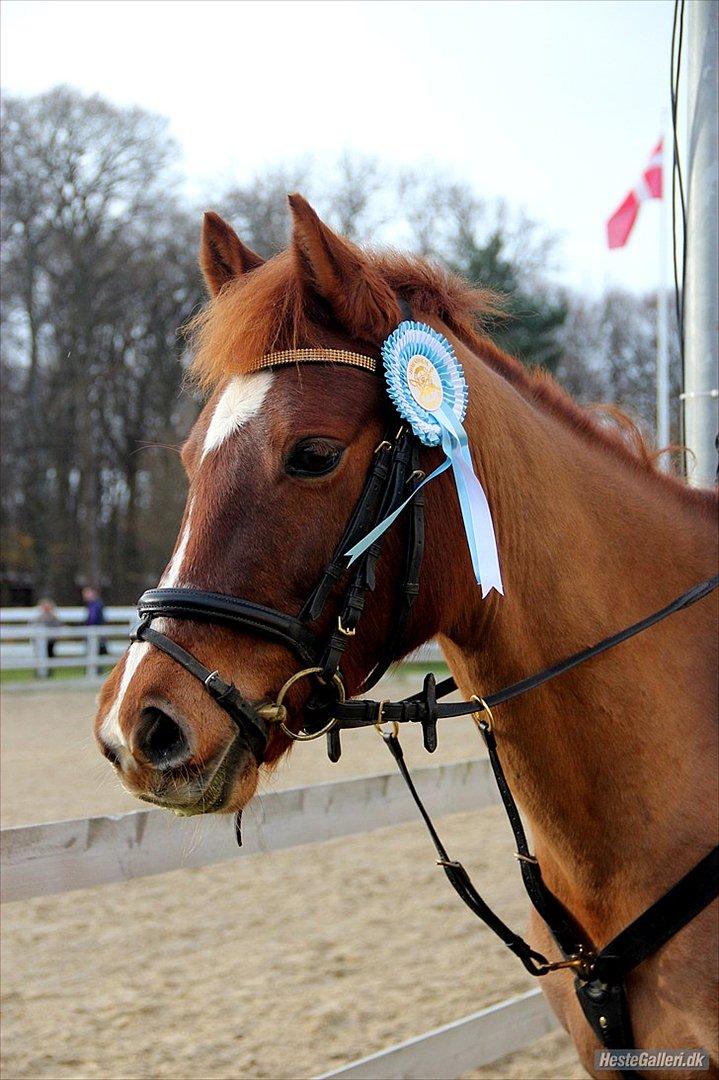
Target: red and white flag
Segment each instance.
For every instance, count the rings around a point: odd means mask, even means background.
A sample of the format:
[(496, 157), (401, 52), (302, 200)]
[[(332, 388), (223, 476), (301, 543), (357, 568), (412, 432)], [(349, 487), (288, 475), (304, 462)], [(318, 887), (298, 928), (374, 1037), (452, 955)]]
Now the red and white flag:
[(659, 140), (638, 183), (607, 222), (607, 233), (608, 245), (610, 249), (621, 247), (625, 245), (636, 221), (641, 203), (649, 199), (659, 199), (663, 198), (662, 183), (663, 139)]

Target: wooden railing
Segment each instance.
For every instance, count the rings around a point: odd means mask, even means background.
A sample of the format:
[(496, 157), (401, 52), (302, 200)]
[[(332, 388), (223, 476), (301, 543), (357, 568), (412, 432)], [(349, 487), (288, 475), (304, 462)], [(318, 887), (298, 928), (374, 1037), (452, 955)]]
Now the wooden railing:
[(89, 684), (97, 681), (104, 669), (113, 664), (125, 649), (130, 630), (138, 620), (133, 607), (110, 607), (105, 610), (106, 623), (101, 626), (82, 625), (87, 613), (83, 607), (67, 607), (56, 610), (61, 625), (49, 626), (37, 621), (38, 608), (0, 608), (0, 670), (16, 672), (23, 678), (29, 673), (39, 679), (46, 679), (59, 669), (78, 669), (78, 679)]
[[(138, 622), (136, 608), (127, 607), (110, 607), (105, 610), (106, 623), (101, 626), (82, 625), (86, 610), (81, 607), (59, 608), (57, 613), (62, 625), (50, 626), (37, 622), (37, 608), (0, 608), (0, 670), (22, 673), (31, 672), (38, 679), (45, 680), (57, 669), (80, 669), (76, 679), (89, 685), (97, 681), (107, 667), (115, 663), (127, 646), (129, 632)], [(409, 659), (423, 661), (442, 659), (436, 643), (430, 643), (419, 650)], [(54, 642), (54, 656), (50, 656), (50, 642)]]
[[(3, 830), (0, 866), (1, 900), (16, 901), (240, 858), (245, 856), (350, 835), (415, 820), (416, 810), (398, 773), (392, 773), (269, 793), (253, 800), (244, 815), (242, 849), (237, 849), (231, 820), (211, 815), (199, 821), (195, 818), (175, 818), (160, 810), (141, 810), (131, 813), (30, 825)], [(529, 1046), (557, 1025), (538, 990), (533, 990), (343, 1067), (325, 1076), (363, 1078), (451, 1078)], [(416, 783), (432, 817), (488, 807), (497, 799), (488, 761), (484, 759), (416, 770)]]

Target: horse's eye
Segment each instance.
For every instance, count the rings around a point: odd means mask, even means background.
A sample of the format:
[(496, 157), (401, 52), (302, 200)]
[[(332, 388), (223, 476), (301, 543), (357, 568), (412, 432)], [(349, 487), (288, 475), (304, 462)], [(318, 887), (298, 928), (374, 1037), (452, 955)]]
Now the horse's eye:
[(341, 444), (333, 440), (317, 437), (309, 437), (301, 440), (294, 446), (285, 459), (285, 471), (292, 476), (305, 477), (316, 477), (326, 475), (336, 468), (341, 458), (344, 448)]

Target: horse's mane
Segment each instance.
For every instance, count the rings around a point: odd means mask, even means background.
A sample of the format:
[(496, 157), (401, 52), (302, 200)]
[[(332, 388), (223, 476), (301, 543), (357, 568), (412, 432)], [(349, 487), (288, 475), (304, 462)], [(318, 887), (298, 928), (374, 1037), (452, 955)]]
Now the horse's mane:
[[(464, 344), (515, 387), (525, 397), (569, 425), (585, 439), (674, 489), (692, 502), (716, 508), (717, 491), (691, 488), (682, 480), (657, 468), (661, 452), (653, 449), (628, 416), (612, 405), (601, 410), (584, 408), (574, 401), (545, 369), (530, 369), (498, 348), (482, 331), (482, 320), (502, 312), (501, 300), (495, 293), (472, 286), (438, 264), (420, 258), (387, 251), (370, 252), (362, 251), (370, 273), (407, 300), (415, 311), (442, 321)], [(303, 283), (291, 252), (286, 250), (251, 273), (232, 281), (193, 319), (187, 328), (192, 338), (192, 375), (204, 389), (211, 389), (230, 376), (249, 372), (267, 352), (300, 347), (315, 347), (326, 343), (326, 332)], [(370, 327), (366, 345), (375, 350), (387, 331), (384, 327), (376, 335)]]

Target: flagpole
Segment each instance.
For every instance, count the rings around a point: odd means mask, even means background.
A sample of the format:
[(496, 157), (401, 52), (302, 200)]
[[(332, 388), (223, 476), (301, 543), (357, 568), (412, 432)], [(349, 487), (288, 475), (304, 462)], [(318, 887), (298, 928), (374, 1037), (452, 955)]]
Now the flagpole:
[[(668, 110), (663, 109), (661, 118), (662, 146), (662, 181), (660, 205), (659, 244), (659, 261), (656, 312), (657, 317), (656, 396), (656, 441), (658, 449), (662, 449), (670, 445), (670, 395), (668, 307), (667, 298), (668, 237), (669, 173), (666, 163), (669, 159), (668, 136)], [(662, 455), (661, 465), (665, 470), (670, 468), (669, 455)]]
[(685, 382), (683, 400), (686, 444), (692, 453), (689, 464), (689, 483), (698, 486), (712, 486), (716, 478), (719, 419), (719, 275), (717, 269), (717, 253), (719, 249), (719, 220), (715, 211), (719, 186), (719, 155), (716, 138), (719, 115), (718, 65), (719, 37), (719, 12), (715, 0), (692, 0), (687, 5), (687, 59), (686, 78), (688, 115), (687, 134), (688, 166), (686, 183), (687, 199), (686, 276), (684, 284)]

